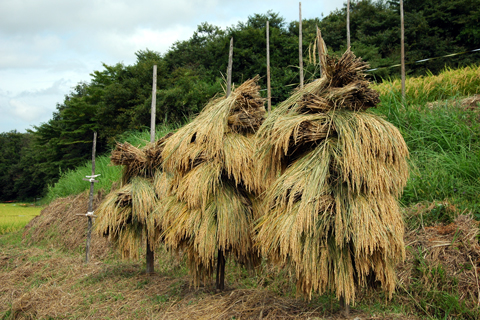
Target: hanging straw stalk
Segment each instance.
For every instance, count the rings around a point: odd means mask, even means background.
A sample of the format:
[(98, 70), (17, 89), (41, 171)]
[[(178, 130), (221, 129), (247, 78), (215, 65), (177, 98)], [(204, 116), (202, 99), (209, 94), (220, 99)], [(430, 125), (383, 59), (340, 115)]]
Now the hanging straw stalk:
[[(391, 297), (395, 287), (394, 265), (405, 258), (403, 238), (404, 229), (403, 222), (397, 201), (408, 179), (407, 147), (398, 129), (380, 117), (364, 111), (379, 102), (378, 93), (370, 89), (362, 71), (368, 66), (348, 50), (339, 60), (323, 54), (322, 64), (323, 76), (296, 92), (269, 115), (257, 133), (257, 157), (259, 161), (255, 177), (263, 183), (262, 189), (266, 191), (263, 203), (264, 215), (258, 220), (256, 241), (265, 255), (275, 262), (293, 267), (297, 278), (297, 291), (309, 298), (314, 292), (334, 291), (338, 298), (344, 298), (347, 304), (355, 302), (355, 287), (371, 284), (379, 285)], [(319, 48), (326, 48), (322, 39)]]
[(258, 262), (258, 254), (253, 246), (252, 235), (253, 222), (256, 217), (251, 195), (259, 189), (254, 178), (254, 146), (253, 135), (262, 123), (265, 111), (256, 78), (247, 81), (233, 91), (229, 96), (212, 100), (193, 121), (179, 130), (164, 144), (164, 171), (174, 175), (171, 196), (164, 199), (161, 203), (164, 213), (156, 216), (159, 228), (164, 231), (165, 243), (175, 249), (182, 249), (187, 255), (188, 264), (195, 285), (212, 277), (216, 256), (230, 255), (237, 261), (248, 266), (255, 266)]

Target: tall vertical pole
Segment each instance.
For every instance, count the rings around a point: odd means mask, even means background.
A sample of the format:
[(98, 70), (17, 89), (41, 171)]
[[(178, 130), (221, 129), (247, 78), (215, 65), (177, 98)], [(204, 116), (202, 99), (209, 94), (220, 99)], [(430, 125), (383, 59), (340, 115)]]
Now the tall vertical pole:
[[(157, 76), (157, 65), (154, 65), (153, 70), (152, 98), (151, 113), (151, 120), (150, 141), (151, 143), (155, 142), (155, 129), (156, 107), (156, 98)], [(150, 274), (154, 273), (154, 252), (151, 247), (149, 239), (148, 231), (147, 229), (146, 244), (146, 274)]]
[(267, 95), (268, 109), (267, 109), (270, 114), (271, 111), (271, 91), (270, 72), (270, 55), (269, 36), (269, 22), (267, 19), (266, 26), (266, 41), (267, 61)]
[(151, 115), (151, 123), (150, 138), (150, 142), (154, 142), (155, 140), (155, 129), (156, 109), (156, 98), (157, 78), (157, 65), (153, 65), (153, 77), (152, 94)]
[(227, 73), (227, 94), (226, 92), (227, 97), (229, 96), (231, 92), (232, 77), (232, 73), (233, 55), (233, 36), (230, 41), (229, 53), (229, 57)]
[[(216, 290), (224, 290), (225, 286), (225, 265), (226, 261), (224, 252), (220, 247), (217, 252), (217, 262), (216, 285)], [(231, 93), (232, 76), (233, 54), (233, 36), (230, 42), (229, 53), (229, 57), (227, 73), (227, 91), (226, 96), (228, 97)]]
[(93, 209), (93, 203), (94, 187), (95, 179), (94, 181), (95, 175), (95, 160), (96, 146), (97, 132), (94, 132), (92, 152), (92, 174), (90, 182), (90, 189), (87, 215), (88, 223), (87, 235), (86, 244), (86, 252), (85, 263), (89, 264), (89, 254), (91, 243), (91, 237), (92, 229), (93, 221), (92, 223)]
[(301, 6), (301, 2), (299, 2), (299, 58), (300, 78), (300, 88), (303, 88), (304, 83), (303, 66), (303, 57), (302, 38), (302, 17)]
[(350, 0), (348, 0), (347, 3), (347, 21), (346, 25), (347, 29), (347, 49), (350, 48), (351, 44), (350, 43)]
[(317, 25), (316, 30), (317, 28), (317, 46), (319, 61), (319, 69), (320, 77), (322, 77), (323, 71), (322, 69), (324, 64), (323, 60), (325, 59), (324, 54), (325, 56), (325, 51), (324, 44), (323, 40), (321, 36), (321, 32)]
[(405, 100), (405, 59), (404, 38), (404, 15), (403, 4), (403, 0), (400, 0), (400, 8), (401, 28), (401, 84), (402, 96), (402, 100)]

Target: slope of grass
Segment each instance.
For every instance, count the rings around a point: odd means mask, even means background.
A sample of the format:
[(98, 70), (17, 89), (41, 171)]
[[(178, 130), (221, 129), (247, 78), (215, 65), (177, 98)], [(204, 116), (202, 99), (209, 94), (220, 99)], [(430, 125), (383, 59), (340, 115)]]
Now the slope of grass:
[[(43, 202), (49, 203), (55, 199), (72, 195), (78, 194), (90, 188), (90, 183), (81, 179), (91, 175), (92, 162), (88, 161), (84, 165), (80, 166), (73, 170), (69, 170), (63, 173), (58, 182), (52, 186), (48, 186), (48, 192)], [(110, 159), (109, 155), (96, 157), (96, 166), (95, 173), (101, 175), (96, 179), (100, 182), (95, 183), (95, 190), (103, 189), (108, 193), (115, 182), (120, 181), (122, 168), (118, 166), (114, 166), (110, 164)], [(145, 146), (150, 141), (150, 131), (146, 130), (142, 131), (126, 132), (119, 138), (119, 142), (128, 142), (134, 146), (139, 147)], [(158, 139), (175, 129), (178, 125), (158, 125), (156, 131), (156, 139)]]
[(402, 199), (406, 206), (421, 201), (448, 200), (474, 213), (480, 219), (480, 208), (478, 201), (480, 194), (480, 127), (479, 116), (480, 106), (462, 106), (461, 99), (465, 95), (470, 95), (480, 92), (480, 67), (469, 67), (458, 70), (448, 70), (437, 76), (424, 77), (409, 79), (406, 83), (406, 97), (403, 104), (398, 81), (386, 82), (376, 87), (382, 93), (381, 104), (373, 111), (383, 115), (391, 122), (399, 128), (409, 148), (411, 159), (411, 175)]

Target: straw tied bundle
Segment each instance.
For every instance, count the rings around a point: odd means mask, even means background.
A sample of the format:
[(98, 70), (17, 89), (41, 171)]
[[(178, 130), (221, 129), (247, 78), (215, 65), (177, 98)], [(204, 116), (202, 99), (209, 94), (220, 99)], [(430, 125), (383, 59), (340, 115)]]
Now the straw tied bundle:
[(160, 231), (156, 229), (152, 214), (155, 209), (159, 200), (166, 196), (170, 183), (168, 176), (160, 168), (163, 144), (169, 135), (141, 149), (137, 148), (126, 142), (122, 144), (118, 143), (111, 156), (111, 162), (116, 165), (123, 165), (122, 186), (119, 190), (114, 191), (109, 194), (96, 211), (98, 217), (95, 222), (96, 232), (108, 238), (122, 252), (122, 258), (138, 258), (139, 249), (148, 237), (149, 243), (152, 250), (160, 237)]
[(262, 123), (265, 111), (262, 99), (259, 94), (258, 77), (247, 81), (234, 90), (230, 96), (212, 100), (193, 121), (179, 130), (166, 142), (163, 154), (165, 171), (174, 175), (172, 186), (172, 195), (161, 202), (162, 214), (156, 214), (159, 229), (164, 230), (164, 242), (172, 248), (181, 249), (187, 254), (189, 267), (195, 285), (212, 277), (216, 257), (233, 256), (237, 262), (250, 266), (257, 264), (258, 256), (253, 246), (252, 235), (253, 222), (256, 218), (251, 193), (257, 190), (253, 175), (254, 133)]
[(299, 90), (272, 112), (257, 133), (258, 162), (257, 179), (264, 182), (265, 198), (263, 203), (265, 215), (260, 218), (256, 240), (260, 245), (264, 254), (277, 263), (289, 264), (295, 269), (297, 278), (297, 291), (308, 297), (314, 292), (335, 291), (338, 298), (344, 298), (346, 303), (355, 302), (355, 287), (370, 284), (380, 285), (391, 296), (395, 286), (395, 264), (405, 257), (403, 238), (404, 228), (397, 201), (408, 178), (407, 147), (399, 131), (391, 124), (377, 116), (363, 111), (379, 102), (377, 93), (369, 88), (362, 71), (368, 66), (348, 50), (339, 60), (327, 56), (322, 63), (323, 76)]

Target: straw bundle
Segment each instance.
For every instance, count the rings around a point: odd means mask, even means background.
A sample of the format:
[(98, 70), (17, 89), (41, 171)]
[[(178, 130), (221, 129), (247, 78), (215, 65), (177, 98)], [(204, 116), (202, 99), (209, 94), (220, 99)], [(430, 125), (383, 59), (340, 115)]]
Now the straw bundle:
[(391, 296), (395, 286), (395, 264), (405, 257), (403, 238), (404, 228), (397, 201), (408, 178), (407, 147), (399, 131), (392, 125), (383, 119), (370, 113), (358, 112), (374, 106), (378, 101), (378, 94), (369, 88), (362, 71), (367, 65), (348, 51), (339, 59), (327, 57), (323, 63), (324, 76), (295, 93), (267, 118), (257, 134), (257, 154), (259, 161), (256, 178), (264, 182), (265, 196), (263, 203), (264, 216), (259, 219), (256, 241), (266, 256), (278, 263), (291, 266), (296, 270), (298, 292), (308, 297), (314, 292), (334, 291), (339, 298), (344, 297), (347, 304), (355, 301), (355, 288), (373, 282), (379, 285)]
[[(134, 177), (129, 184), (122, 187), (119, 191), (110, 193), (97, 209), (96, 213), (98, 217), (95, 221), (95, 226), (97, 232), (110, 240), (122, 253), (122, 258), (138, 258), (139, 249), (147, 236), (147, 226), (151, 224), (149, 215), (154, 210), (158, 198), (155, 192), (152, 181), (148, 179), (140, 177)], [(158, 233), (148, 233), (152, 243), (157, 241)]]
[(164, 144), (171, 134), (165, 136), (141, 149), (137, 148), (126, 142), (122, 144), (118, 143), (111, 156), (112, 163), (116, 165), (124, 165), (124, 170), (122, 176), (123, 187), (119, 190), (110, 193), (96, 211), (97, 218), (95, 223), (97, 232), (110, 240), (121, 250), (123, 258), (137, 258), (139, 249), (146, 240), (152, 251), (160, 239), (161, 231), (156, 228), (153, 215), (153, 211), (161, 211), (158, 200), (170, 195), (172, 177), (161, 170), (162, 154)]
[(127, 184), (131, 178), (139, 176), (149, 178), (153, 178), (156, 170), (162, 163), (162, 159), (163, 143), (172, 135), (170, 133), (153, 143), (149, 143), (144, 147), (140, 149), (131, 145), (129, 142), (121, 143), (117, 143), (116, 148), (112, 151), (111, 158), (112, 164), (124, 166), (122, 177), (122, 185)]
[(216, 255), (229, 255), (242, 264), (253, 266), (258, 262), (258, 256), (252, 244), (252, 231), (254, 216), (251, 193), (257, 189), (254, 177), (254, 147), (253, 134), (262, 123), (265, 111), (263, 101), (258, 92), (257, 77), (247, 81), (234, 90), (229, 97), (222, 97), (211, 101), (199, 115), (189, 124), (179, 130), (167, 140), (164, 146), (164, 168), (166, 172), (174, 175), (171, 196), (164, 199), (161, 203), (164, 215), (157, 215), (158, 228), (164, 231), (165, 243), (175, 249), (182, 249), (186, 254), (195, 285), (210, 278), (213, 274)]

